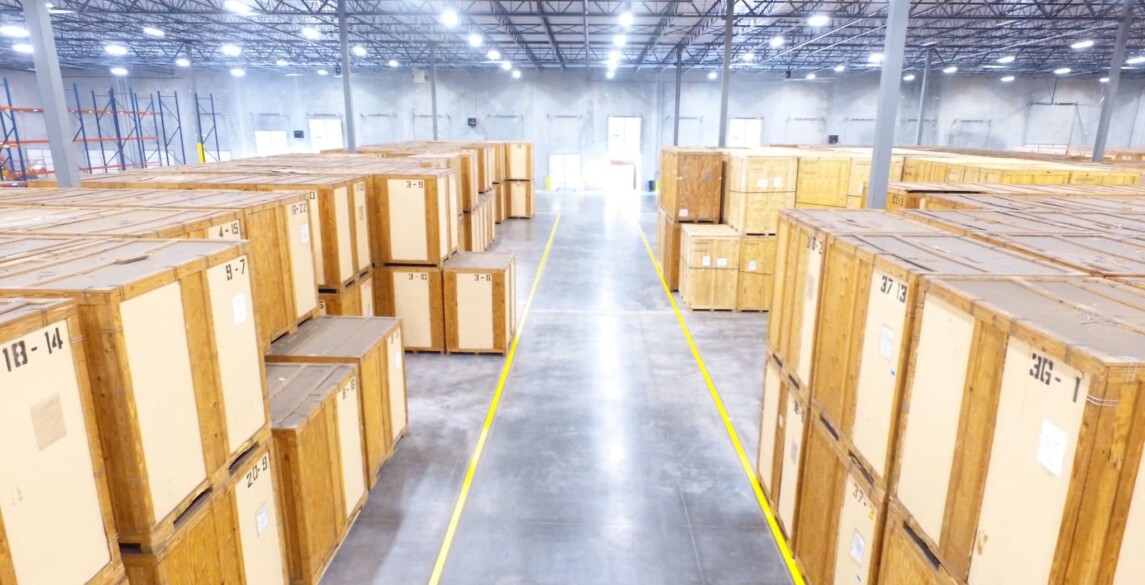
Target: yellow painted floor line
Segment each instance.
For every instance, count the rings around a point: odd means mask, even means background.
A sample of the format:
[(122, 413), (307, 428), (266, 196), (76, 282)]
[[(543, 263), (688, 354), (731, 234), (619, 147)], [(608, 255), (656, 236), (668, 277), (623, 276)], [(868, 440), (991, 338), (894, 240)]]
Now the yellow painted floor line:
[(497, 386), (474, 451), (469, 463), (465, 477), (429, 581), (429, 585), (438, 585), (440, 581), (459, 522), (468, 498), (471, 486), (489, 434), (498, 410), (504, 387), (512, 367), (520, 339), (543, 272), (547, 262), (560, 220), (560, 214), (558, 213), (551, 231), (528, 296), (526, 304), (500, 375)]
[(806, 584), (763, 493), (756, 474), (745, 452), (727, 412), (720, 395), (711, 377), (689, 329), (667, 283), (661, 268), (642, 228), (637, 224), (638, 229), (646, 251), (659, 277), (664, 291), (670, 303), (715, 405), (722, 419), (727, 433), (739, 458), (742, 468), (751, 484), (762, 513), (770, 529), (793, 580), (795, 585)]

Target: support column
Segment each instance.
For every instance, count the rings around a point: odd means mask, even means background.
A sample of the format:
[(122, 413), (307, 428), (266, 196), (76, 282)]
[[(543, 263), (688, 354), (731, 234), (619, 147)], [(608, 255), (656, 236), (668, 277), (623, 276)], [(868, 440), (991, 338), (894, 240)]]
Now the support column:
[(735, 0), (725, 0), (725, 22), (722, 84), (720, 108), (719, 147), (726, 147), (728, 120), (728, 111), (730, 87), (731, 55), (734, 30), (734, 10)]
[(915, 145), (921, 146), (924, 129), (924, 115), (927, 96), (929, 76), (931, 68), (931, 64), (933, 49), (927, 49), (925, 56), (925, 62), (922, 76), (920, 93), (918, 111), (918, 123), (916, 131)]
[(1117, 34), (1115, 47), (1110, 66), (1109, 80), (1106, 86), (1105, 96), (1100, 115), (1099, 124), (1095, 141), (1092, 158), (1093, 162), (1099, 162), (1103, 159), (1107, 143), (1108, 135), (1116, 99), (1122, 67), (1124, 62), (1127, 40), (1133, 18), (1134, 0), (1125, 0), (1122, 19)]
[(682, 77), (682, 56), (683, 46), (677, 46), (676, 64), (675, 91), (673, 141), (673, 146), (679, 146), (680, 111), (681, 107)]
[(64, 92), (58, 57), (48, 10), (44, 1), (27, 1), (23, 3), (23, 10), (30, 34), (37, 83), (43, 104), (45, 124), (56, 177), (60, 187), (73, 188), (80, 186), (80, 174), (77, 164), (78, 158), (75, 153), (75, 145), (70, 137), (71, 123)]
[(869, 185), (867, 207), (875, 209), (885, 209), (886, 198), (897, 117), (897, 109), (899, 104), (906, 35), (909, 17), (910, 0), (890, 0), (880, 84), (880, 89), (875, 122), (875, 136)]
[(357, 141), (355, 129), (355, 117), (353, 103), (350, 54), (348, 35), (348, 21), (346, 13), (346, 0), (338, 0), (338, 15), (341, 55), (341, 62), (345, 113), (346, 147), (349, 153), (357, 153)]
[(439, 139), (438, 127), (437, 104), (437, 96), (436, 85), (437, 81), (436, 56), (436, 45), (431, 44), (430, 48), (431, 70), (431, 108), (432, 122), (433, 140), (436, 141)]
[(188, 62), (188, 74), (191, 85), (192, 96), (194, 101), (194, 115), (196, 146), (196, 156), (199, 164), (204, 164), (206, 161), (205, 154), (204, 139), (199, 104), (199, 98), (197, 90), (197, 82), (195, 70), (195, 62), (193, 57), (191, 43), (186, 43), (185, 48), (186, 58)]

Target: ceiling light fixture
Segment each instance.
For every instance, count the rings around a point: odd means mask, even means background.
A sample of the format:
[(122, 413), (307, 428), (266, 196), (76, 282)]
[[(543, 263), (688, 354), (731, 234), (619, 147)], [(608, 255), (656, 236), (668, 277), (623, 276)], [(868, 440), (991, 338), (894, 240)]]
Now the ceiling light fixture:
[(830, 23), (830, 16), (823, 14), (815, 14), (808, 18), (808, 25), (815, 28), (826, 26)]
[(606, 74), (606, 78), (609, 79), (614, 79), (615, 75), (615, 71), (611, 70), (609, 70)]
[(1003, 64), (1007, 64), (1015, 62), (1016, 57), (1012, 55), (1008, 55), (997, 59), (997, 63)]
[(513, 79), (520, 79), (522, 75), (521, 71), (519, 70), (514, 69), (511, 74)]
[(501, 59), (501, 53), (496, 49), (490, 49), (486, 54), (486, 58), (491, 61), (497, 61)]
[(246, 75), (245, 70), (238, 68), (233, 68), (230, 70), (230, 74), (235, 77), (242, 77)]
[(285, 67), (290, 65), (291, 64), (287, 61), (283, 59), (279, 59), (276, 61), (276, 65), (280, 67)]
[(184, 67), (182, 68), (190, 67), (191, 61), (184, 57), (180, 57), (175, 60), (175, 65), (179, 67)]
[(18, 43), (12, 45), (12, 49), (18, 53), (29, 54), (33, 54), (33, 49), (32, 45), (25, 43)]
[(626, 11), (621, 13), (618, 17), (618, 21), (621, 26), (627, 28), (633, 26), (634, 18), (631, 12)]
[(913, 74), (908, 74), (903, 77), (903, 81), (910, 82), (915, 80), (916, 76)]
[(322, 37), (322, 33), (315, 29), (307, 26), (300, 29), (300, 32), (303, 37), (309, 40), (317, 40)]
[(0, 26), (0, 35), (15, 38), (27, 38), (30, 34), (26, 28), (16, 25), (9, 24), (7, 25)]
[(814, 73), (808, 73), (805, 77), (805, 79), (809, 80), (813, 80), (816, 79), (816, 74)]
[(627, 39), (625, 35), (621, 34), (618, 34), (613, 37), (613, 44), (618, 47), (624, 47), (627, 43)]
[(1136, 56), (1130, 58), (1126, 60), (1126, 64), (1133, 65), (1145, 63), (1145, 56)]
[(1015, 77), (1011, 75), (1007, 76), (1005, 76), (1001, 78), (1001, 82), (1007, 83), (1011, 82), (1015, 80)]
[(618, 67), (618, 62), (611, 60), (605, 62), (606, 68), (610, 71), (614, 71), (619, 68)]
[(785, 45), (786, 39), (782, 36), (773, 36), (769, 41), (769, 46), (772, 48), (779, 48)]
[(317, 69), (316, 73), (321, 76), (328, 76), (329, 74), (328, 70), (324, 69)]
[(439, 20), (442, 25), (447, 28), (452, 28), (458, 26), (460, 19), (458, 13), (451, 8), (448, 8), (442, 12)]
[(868, 62), (871, 63), (876, 64), (880, 63), (884, 60), (885, 56), (881, 53), (872, 53), (868, 58)]
[(468, 43), (470, 46), (475, 48), (483, 46), (483, 39), (481, 35), (476, 33), (471, 33), (468, 37)]
[(1107, 83), (1109, 82), (1109, 78), (1107, 77), (1103, 77), (1099, 79), (1099, 83)]
[(707, 74), (707, 78), (710, 80), (716, 80), (718, 76), (717, 72), (713, 71), (712, 71)]
[(253, 13), (253, 8), (249, 5), (239, 0), (226, 0), (223, 5), (224, 9), (230, 12), (241, 15), (248, 15)]
[(114, 56), (123, 56), (127, 54), (128, 50), (126, 46), (115, 44), (109, 44), (104, 46), (104, 49), (107, 54)]
[(236, 57), (241, 54), (243, 49), (240, 46), (228, 43), (221, 46), (220, 51), (225, 55), (231, 57)]
[(387, 64), (390, 68), (396, 68), (400, 66), (400, 62), (394, 59), (390, 59)]
[(125, 76), (129, 73), (127, 69), (123, 67), (113, 67), (109, 69), (111, 74), (117, 76)]
[(1094, 40), (1085, 40), (1079, 41), (1070, 45), (1072, 49), (1076, 50), (1080, 50), (1090, 48), (1094, 46)]
[(1071, 72), (1071, 68), (1067, 67), (1062, 67), (1054, 70), (1053, 73), (1057, 75), (1065, 75)]
[(356, 56), (361, 57), (365, 57), (368, 53), (367, 49), (361, 45), (357, 45), (352, 48), (352, 53)]
[(955, 65), (951, 65), (942, 69), (942, 72), (946, 74), (952, 74), (957, 72), (959, 68)]
[(144, 34), (152, 37), (161, 38), (165, 37), (165, 33), (163, 30), (153, 27), (149, 26), (145, 26), (141, 29)]
[(501, 62), (500, 66), (502, 70), (508, 71), (512, 70), (512, 62), (508, 60), (505, 60)]
[(285, 74), (285, 77), (301, 77), (302, 75), (301, 73), (293, 72)]
[(754, 52), (747, 52), (749, 53), (745, 53), (742, 57), (742, 60), (746, 62), (752, 62), (755, 60), (755, 56)]
[(846, 66), (842, 64), (838, 64), (840, 65), (836, 65), (833, 69), (836, 73), (840, 73), (846, 70)]
[(620, 51), (616, 50), (610, 50), (608, 56), (608, 61), (618, 61), (622, 59), (624, 55)]

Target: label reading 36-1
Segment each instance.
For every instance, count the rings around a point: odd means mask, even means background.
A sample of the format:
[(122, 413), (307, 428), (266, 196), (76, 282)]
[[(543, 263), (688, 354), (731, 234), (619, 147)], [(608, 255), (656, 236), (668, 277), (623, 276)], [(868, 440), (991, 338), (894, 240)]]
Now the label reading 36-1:
[[(41, 347), (39, 339), (24, 338), (0, 348), (0, 354), (3, 358), (7, 373), (29, 364), (30, 359)], [(49, 356), (63, 348), (63, 339), (59, 327), (55, 327), (43, 332), (42, 346)]]

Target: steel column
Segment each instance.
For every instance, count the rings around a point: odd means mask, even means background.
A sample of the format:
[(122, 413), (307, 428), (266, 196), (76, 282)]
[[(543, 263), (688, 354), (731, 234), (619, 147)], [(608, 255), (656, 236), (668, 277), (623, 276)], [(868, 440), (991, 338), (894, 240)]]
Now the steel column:
[(431, 44), (430, 48), (431, 70), (431, 108), (432, 120), (433, 140), (436, 141), (439, 139), (437, 110), (437, 87), (436, 89), (437, 77), (436, 46)]
[(338, 17), (341, 52), (341, 61), (345, 115), (345, 131), (346, 147), (349, 153), (357, 153), (357, 146), (352, 89), (350, 53), (348, 35), (348, 25), (346, 13), (346, 0), (338, 0)]
[(1118, 29), (1115, 47), (1110, 66), (1109, 80), (1107, 84), (1092, 156), (1093, 162), (1100, 162), (1104, 156), (1122, 68), (1125, 56), (1128, 37), (1133, 18), (1134, 0), (1125, 0), (1124, 12)]
[(71, 188), (80, 186), (80, 175), (74, 150), (75, 144), (67, 139), (70, 122), (59, 65), (58, 55), (52, 29), (50, 17), (46, 4), (40, 1), (23, 1), (22, 7), (29, 30), (38, 87), (43, 104), (45, 122), (55, 174), (60, 187)]
[(933, 49), (928, 49), (925, 55), (924, 68), (922, 76), (918, 110), (918, 121), (915, 140), (915, 145), (921, 145), (924, 129), (924, 117), (927, 95), (928, 85)]
[(875, 136), (868, 192), (868, 208), (885, 209), (886, 198), (899, 102), (906, 36), (909, 17), (910, 0), (890, 0), (884, 47), (879, 96), (876, 113), (875, 126)]
[(718, 146), (722, 147), (726, 146), (728, 123), (728, 111), (730, 87), (731, 57), (734, 28), (734, 10), (735, 0), (725, 0), (725, 17), (723, 70), (720, 109), (719, 140)]
[(677, 47), (675, 86), (673, 145), (679, 146), (680, 115), (682, 90), (682, 55), (683, 47)]

